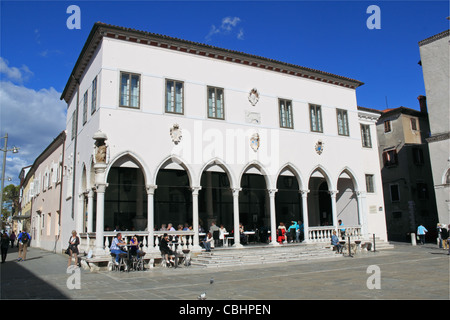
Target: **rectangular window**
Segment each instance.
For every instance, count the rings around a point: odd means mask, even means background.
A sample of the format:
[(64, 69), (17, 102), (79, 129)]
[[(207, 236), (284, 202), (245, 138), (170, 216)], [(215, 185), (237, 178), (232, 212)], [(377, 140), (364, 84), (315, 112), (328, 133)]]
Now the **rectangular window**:
[(166, 80), (166, 102), (165, 111), (169, 113), (175, 113), (182, 114), (184, 113), (183, 100), (183, 82), (171, 80)]
[(361, 124), (361, 132), (362, 146), (366, 148), (372, 148), (370, 130), (370, 125), (367, 125)]
[(293, 128), (292, 109), (292, 101), (283, 99), (279, 99), (279, 107), (280, 127), (283, 128)]
[(390, 120), (386, 120), (385, 122), (384, 120), (384, 131), (385, 133), (390, 132), (391, 132), (391, 124)]
[(316, 132), (323, 132), (322, 125), (322, 121), (321, 106), (319, 105), (310, 104), (310, 117), (311, 131)]
[(419, 200), (427, 200), (428, 198), (428, 191), (427, 184), (422, 182), (417, 182), (416, 186), (417, 190), (417, 196)]
[(402, 212), (398, 211), (394, 212), (393, 211), (392, 216), (393, 218), (399, 220), (397, 219), (401, 219), (402, 215)]
[(83, 125), (87, 122), (87, 118), (88, 102), (88, 91), (86, 90), (83, 97)]
[(410, 118), (411, 124), (411, 128), (414, 132), (415, 131), (417, 130), (417, 119), (415, 118)]
[(74, 111), (72, 115), (72, 127), (71, 136), (71, 140), (74, 140), (76, 133), (76, 126), (77, 122), (76, 115), (76, 111)]
[(391, 150), (384, 151), (383, 154), (383, 160), (384, 166), (388, 167), (392, 166), (396, 166), (398, 163), (398, 158), (396, 149), (389, 149)]
[(222, 88), (208, 87), (207, 90), (208, 113), (208, 117), (211, 118), (220, 119), (224, 119), (224, 91)]
[(139, 108), (140, 98), (140, 75), (133, 74), (127, 73), (121, 73), (120, 96), (120, 107)]
[(366, 174), (365, 176), (366, 180), (366, 189), (367, 193), (374, 193), (374, 175), (370, 174)]
[(338, 134), (340, 135), (349, 136), (348, 119), (347, 110), (337, 109), (337, 116)]
[(97, 77), (95, 77), (92, 83), (91, 103), (91, 114), (92, 114), (96, 111), (97, 93)]
[(416, 165), (423, 165), (424, 163), (424, 161), (423, 150), (419, 148), (413, 148), (412, 150), (413, 156), (413, 160)]
[(400, 201), (400, 196), (399, 185), (397, 184), (391, 184), (390, 186), (390, 190), (391, 202), (396, 202)]

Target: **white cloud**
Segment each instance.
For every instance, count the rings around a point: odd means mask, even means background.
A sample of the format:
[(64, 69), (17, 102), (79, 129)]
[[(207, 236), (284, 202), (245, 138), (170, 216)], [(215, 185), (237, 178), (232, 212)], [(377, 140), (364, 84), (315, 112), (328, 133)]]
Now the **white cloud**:
[(9, 67), (9, 62), (1, 57), (0, 58), (0, 74), (5, 74), (6, 78), (16, 83), (22, 83), (29, 79), (33, 74), (27, 66), (23, 65), (19, 68), (15, 67)]
[(222, 19), (222, 21), (220, 27), (216, 27), (215, 25), (212, 25), (210, 30), (208, 34), (206, 35), (205, 40), (207, 41), (211, 41), (213, 36), (217, 34), (229, 35), (230, 34), (236, 34), (237, 40), (238, 39), (243, 40), (244, 33), (243, 28), (240, 28), (237, 35), (235, 31), (236, 27), (240, 22), (242, 20), (238, 17), (226, 17)]
[[(19, 69), (14, 67), (9, 67), (6, 61), (0, 57), (0, 62), (2, 65), (2, 72), (7, 76), (7, 80), (0, 81), (0, 105), (1, 111), (0, 115), (1, 131), (0, 133), (3, 138), (8, 132), (8, 149), (14, 146), (20, 147), (19, 153), (15, 154), (11, 152), (7, 152), (6, 170), (5, 177), (9, 177), (13, 178), (13, 183), (18, 184), (18, 175), (23, 167), (33, 164), (36, 157), (42, 153), (45, 149), (61, 131), (65, 129), (66, 121), (66, 104), (59, 99), (61, 94), (53, 88), (36, 90), (28, 88), (22, 85), (14, 83), (11, 81), (23, 82), (24, 78), (24, 74), (33, 74), (25, 65)], [(2, 138), (1, 142), (2, 146), (4, 142)]]

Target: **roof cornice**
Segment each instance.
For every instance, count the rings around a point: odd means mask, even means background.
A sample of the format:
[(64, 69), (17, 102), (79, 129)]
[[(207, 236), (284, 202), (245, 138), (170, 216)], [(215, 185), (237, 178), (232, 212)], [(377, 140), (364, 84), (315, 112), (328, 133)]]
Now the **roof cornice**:
[(61, 97), (68, 103), (72, 97), (75, 91), (77, 82), (79, 81), (103, 37), (116, 39), (153, 46), (157, 47), (211, 58), (250, 66), (267, 70), (286, 74), (349, 88), (354, 89), (364, 84), (363, 82), (353, 79), (309, 68), (275, 60), (232, 50), (225, 49), (213, 46), (149, 32), (105, 24), (106, 23), (96, 22), (93, 27), (84, 46), (69, 78)]
[(427, 44), (431, 43), (442, 38), (444, 38), (450, 35), (450, 29), (449, 29), (442, 32), (432, 36), (423, 40), (419, 41), (419, 47), (420, 47)]

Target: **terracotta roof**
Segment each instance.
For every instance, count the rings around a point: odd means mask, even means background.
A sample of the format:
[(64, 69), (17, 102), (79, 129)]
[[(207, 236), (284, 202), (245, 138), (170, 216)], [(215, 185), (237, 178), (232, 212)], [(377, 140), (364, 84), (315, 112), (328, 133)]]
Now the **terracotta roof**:
[(354, 89), (364, 84), (363, 82), (346, 77), (337, 75), (322, 71), (284, 62), (242, 52), (217, 47), (201, 43), (181, 39), (159, 34), (97, 22), (93, 27), (80, 54), (61, 96), (67, 103), (73, 96), (77, 83), (84, 72), (95, 50), (103, 37), (107, 37), (169, 49), (199, 55), (230, 62), (238, 63), (273, 71), (301, 77)]

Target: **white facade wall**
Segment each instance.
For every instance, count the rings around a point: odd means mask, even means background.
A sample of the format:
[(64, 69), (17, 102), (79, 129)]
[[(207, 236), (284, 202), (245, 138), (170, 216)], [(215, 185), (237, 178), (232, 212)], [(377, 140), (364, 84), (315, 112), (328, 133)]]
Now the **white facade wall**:
[[(83, 127), (81, 111), (78, 115), (78, 132), (76, 153), (74, 199), (70, 197), (71, 191), (69, 182), (65, 184), (64, 197), (64, 224), (68, 238), (71, 228), (80, 230), (82, 209), (79, 194), (93, 187), (92, 180), (85, 184), (82, 177), (83, 167), (87, 169), (87, 176), (92, 177), (93, 135), (98, 129), (107, 135), (108, 157), (107, 172), (117, 159), (125, 155), (130, 155), (143, 171), (146, 185), (155, 185), (158, 171), (171, 157), (181, 164), (189, 174), (191, 187), (200, 186), (201, 175), (206, 165), (216, 160), (227, 169), (232, 187), (239, 188), (242, 174), (251, 167), (252, 172), (260, 172), (266, 175), (266, 189), (275, 189), (278, 175), (286, 165), (294, 170), (299, 180), (300, 190), (308, 190), (308, 183), (313, 172), (319, 169), (329, 182), (329, 190), (338, 190), (338, 178), (344, 170), (353, 177), (354, 190), (363, 193), (361, 213), (366, 224), (365, 232), (374, 233), (386, 240), (382, 187), (376, 145), (376, 134), (374, 128), (372, 134), (373, 149), (369, 151), (362, 148), (355, 90), (339, 86), (239, 64), (117, 39), (104, 38), (80, 81), (79, 90), (79, 109), (81, 110), (83, 95), (96, 75), (98, 79), (97, 111), (93, 115), (89, 113), (87, 122)], [(120, 72), (140, 74), (140, 109), (119, 107)], [(178, 115), (165, 113), (165, 79), (184, 81), (184, 115)], [(225, 120), (208, 119), (207, 114), (207, 86), (224, 88)], [(70, 164), (73, 158), (75, 140), (71, 140), (72, 116), (76, 106), (76, 93), (68, 106), (66, 154), (66, 168), (70, 171)], [(293, 129), (280, 129), (278, 98), (292, 100)], [(323, 134), (310, 132), (309, 103), (322, 105)], [(336, 108), (348, 110), (350, 136), (338, 136)], [(375, 195), (365, 195), (365, 172), (373, 172), (377, 178)], [(183, 132), (180, 144), (174, 144), (170, 135), (170, 128), (177, 123)], [(259, 133), (261, 140), (257, 153), (251, 149), (249, 137), (254, 133)], [(253, 107), (248, 100), (249, 91), (254, 87), (261, 93), (257, 104)], [(255, 112), (260, 114), (260, 125), (246, 122), (245, 112)], [(320, 139), (324, 145), (324, 152), (319, 155), (315, 150), (315, 145)], [(370, 206), (382, 207), (375, 213), (368, 215)], [(74, 203), (74, 217), (70, 216)], [(70, 178), (70, 172), (66, 172), (66, 177)]]

